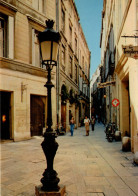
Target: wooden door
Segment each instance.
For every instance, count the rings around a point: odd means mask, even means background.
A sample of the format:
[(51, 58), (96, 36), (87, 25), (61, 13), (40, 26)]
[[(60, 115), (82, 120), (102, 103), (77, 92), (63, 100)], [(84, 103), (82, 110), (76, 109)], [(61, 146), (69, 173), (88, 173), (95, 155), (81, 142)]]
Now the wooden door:
[(61, 106), (61, 123), (63, 127), (63, 129), (64, 127), (66, 131), (66, 104), (62, 103)]
[(45, 105), (43, 101), (41, 96), (31, 95), (31, 111), (30, 109), (31, 113), (31, 136), (38, 136), (42, 135), (43, 131), (43, 127), (45, 127)]

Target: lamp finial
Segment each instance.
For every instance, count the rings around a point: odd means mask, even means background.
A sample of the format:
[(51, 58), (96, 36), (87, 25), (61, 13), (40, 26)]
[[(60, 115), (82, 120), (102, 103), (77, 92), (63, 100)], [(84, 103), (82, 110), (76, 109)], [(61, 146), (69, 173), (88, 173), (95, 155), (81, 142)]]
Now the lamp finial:
[(47, 20), (46, 21), (46, 26), (49, 28), (53, 28), (54, 22), (54, 21), (49, 19)]

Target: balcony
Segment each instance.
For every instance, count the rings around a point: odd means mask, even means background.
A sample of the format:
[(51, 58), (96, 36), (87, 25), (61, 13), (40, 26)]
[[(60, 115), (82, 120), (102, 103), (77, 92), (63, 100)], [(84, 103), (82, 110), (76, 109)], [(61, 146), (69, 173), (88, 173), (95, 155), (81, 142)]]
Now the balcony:
[(89, 102), (89, 97), (81, 91), (80, 90), (79, 95), (80, 99), (85, 100), (83, 101)]

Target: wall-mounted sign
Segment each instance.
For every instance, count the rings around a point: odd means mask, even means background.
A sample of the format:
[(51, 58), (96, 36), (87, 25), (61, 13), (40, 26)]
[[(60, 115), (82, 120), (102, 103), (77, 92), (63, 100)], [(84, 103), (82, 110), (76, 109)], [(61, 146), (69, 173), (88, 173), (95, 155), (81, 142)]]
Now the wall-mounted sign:
[(116, 98), (112, 100), (112, 105), (113, 107), (117, 107), (119, 104), (120, 103), (118, 99)]
[(115, 81), (109, 81), (102, 83), (98, 82), (97, 84), (97, 88), (104, 88), (108, 86), (114, 85), (115, 83)]
[(134, 46), (131, 45), (127, 46), (122, 46), (123, 51), (125, 56), (128, 57), (129, 57), (133, 58), (138, 59), (138, 46)]

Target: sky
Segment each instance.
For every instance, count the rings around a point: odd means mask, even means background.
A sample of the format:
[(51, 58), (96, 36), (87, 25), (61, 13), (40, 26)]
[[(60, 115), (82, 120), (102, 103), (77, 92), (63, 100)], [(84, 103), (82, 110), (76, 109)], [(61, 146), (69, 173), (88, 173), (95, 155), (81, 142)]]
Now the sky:
[(90, 79), (96, 70), (98, 66), (100, 63), (101, 57), (100, 46), (100, 42), (101, 24), (102, 14), (103, 4), (103, 0), (74, 0), (76, 5), (77, 9), (80, 19), (80, 23), (82, 27), (87, 43), (90, 51), (91, 51), (91, 60), (90, 65), (91, 63), (90, 72)]

